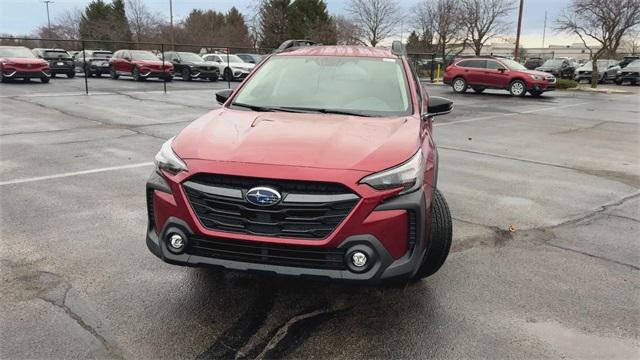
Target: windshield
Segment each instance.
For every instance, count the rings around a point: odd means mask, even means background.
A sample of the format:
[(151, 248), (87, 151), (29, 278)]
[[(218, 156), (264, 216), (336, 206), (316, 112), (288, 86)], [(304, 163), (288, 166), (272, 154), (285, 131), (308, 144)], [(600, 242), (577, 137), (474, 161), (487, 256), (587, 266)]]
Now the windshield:
[(112, 53), (108, 52), (93, 52), (92, 55), (93, 57), (98, 58), (102, 58), (107, 59), (112, 57)]
[(232, 106), (238, 104), (264, 108), (293, 108), (323, 112), (346, 112), (364, 116), (396, 116), (407, 115), (411, 113), (410, 97), (407, 88), (406, 78), (401, 60), (394, 58), (378, 58), (319, 56), (277, 56), (268, 60), (238, 93)]
[(0, 48), (0, 56), (3, 57), (27, 58), (34, 58), (36, 57), (31, 51), (26, 48)]
[(205, 61), (199, 56), (193, 53), (187, 52), (178, 52), (179, 56), (182, 61), (201, 62)]
[(640, 67), (640, 60), (634, 60), (634, 61), (628, 64), (627, 67)]
[[(246, 62), (239, 57), (235, 55), (230, 54), (229, 56), (228, 54), (228, 62), (233, 63), (241, 63)], [(219, 55), (223, 62), (227, 62), (227, 56), (226, 54), (223, 54)]]
[(131, 51), (131, 55), (133, 60), (160, 60), (157, 56), (152, 53), (148, 51)]
[[(598, 60), (597, 63), (597, 67), (599, 68), (608, 67), (609, 63), (610, 60)], [(582, 66), (585, 67), (591, 68), (592, 66), (592, 61), (588, 61)]]
[(44, 57), (49, 58), (70, 58), (70, 55), (65, 51), (44, 51)]
[(513, 60), (509, 59), (501, 58), (500, 61), (506, 65), (509, 69), (514, 70), (528, 70), (523, 65)]
[(543, 67), (557, 67), (562, 65), (563, 61), (564, 60), (557, 60), (551, 59), (553, 60), (548, 60), (544, 62)]

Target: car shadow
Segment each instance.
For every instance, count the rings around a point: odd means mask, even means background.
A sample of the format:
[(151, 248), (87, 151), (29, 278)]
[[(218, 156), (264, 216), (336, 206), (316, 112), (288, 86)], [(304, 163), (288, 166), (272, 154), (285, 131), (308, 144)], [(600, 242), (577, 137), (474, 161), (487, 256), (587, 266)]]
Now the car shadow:
[[(314, 330), (323, 325), (333, 328), (345, 321), (355, 325), (338, 331), (345, 333), (332, 335), (339, 337), (359, 337), (366, 338), (366, 334), (375, 330), (380, 337), (384, 337), (384, 333), (394, 333), (412, 330), (403, 328), (408, 326), (404, 320), (418, 317), (429, 320), (421, 310), (424, 302), (435, 301), (433, 289), (424, 281), (402, 282), (374, 285), (317, 280), (313, 278), (295, 278), (222, 270), (211, 268), (189, 269), (186, 280), (189, 284), (190, 291), (182, 293), (182, 299), (173, 299), (169, 302), (176, 305), (175, 312), (184, 314), (186, 310), (204, 316), (211, 327), (224, 326), (215, 330), (219, 335), (210, 340), (210, 345), (196, 358), (233, 358), (239, 355), (239, 350), (248, 351), (245, 355), (251, 358), (262, 353), (264, 358), (280, 358), (290, 354), (314, 334)], [(255, 338), (265, 334), (275, 337), (285, 327), (287, 333), (274, 345), (266, 348), (269, 338), (256, 343)], [(228, 323), (222, 320), (228, 318)]]
[(538, 97), (534, 97), (528, 94), (523, 97), (514, 96), (508, 93), (504, 93), (484, 92), (479, 94), (472, 91), (468, 91), (461, 94), (451, 90), (442, 93), (461, 97), (477, 98), (484, 100), (507, 99), (522, 100), (526, 101), (545, 102), (552, 102), (556, 100), (554, 97), (544, 93)]

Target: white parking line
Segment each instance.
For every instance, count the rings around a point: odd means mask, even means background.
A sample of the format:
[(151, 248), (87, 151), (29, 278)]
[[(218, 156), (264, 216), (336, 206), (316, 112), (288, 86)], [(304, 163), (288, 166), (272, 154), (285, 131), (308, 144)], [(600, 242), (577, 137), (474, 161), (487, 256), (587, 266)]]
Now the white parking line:
[(478, 121), (509, 116), (517, 116), (517, 115), (533, 113), (564, 108), (579, 106), (589, 104), (594, 102), (590, 101), (588, 102), (583, 102), (574, 104), (554, 106), (554, 107), (541, 108), (524, 111), (512, 113), (507, 113), (487, 116), (474, 118), (455, 121), (443, 123), (436, 123), (432, 126), (444, 126), (456, 124), (473, 122)]
[(150, 166), (154, 164), (153, 162), (144, 162), (146, 163), (141, 163), (118, 166), (108, 167), (88, 170), (72, 172), (63, 173), (45, 176), (28, 178), (17, 179), (0, 182), (0, 186), (34, 182), (39, 181), (61, 178), (69, 177), (88, 174), (111, 171), (121, 170), (141, 167)]

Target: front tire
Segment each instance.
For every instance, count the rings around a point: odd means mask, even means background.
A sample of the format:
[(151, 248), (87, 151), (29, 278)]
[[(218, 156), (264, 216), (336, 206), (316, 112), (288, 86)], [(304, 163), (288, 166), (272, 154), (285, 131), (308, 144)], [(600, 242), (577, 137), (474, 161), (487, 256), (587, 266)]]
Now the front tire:
[(521, 80), (513, 80), (509, 86), (509, 92), (514, 96), (523, 97), (525, 96), (527, 91), (526, 88), (526, 84)]
[(120, 77), (119, 76), (116, 72), (113, 66), (111, 67), (110, 68), (110, 75), (111, 79), (116, 80)]
[(67, 77), (70, 79), (75, 77), (75, 71), (69, 71), (71, 72), (67, 73)]
[(530, 93), (532, 97), (536, 97), (536, 98), (541, 96), (543, 92), (541, 91), (530, 91)]
[(424, 257), (421, 265), (415, 276), (415, 279), (421, 279), (435, 274), (443, 265), (449, 253), (452, 241), (452, 219), (450, 211), (445, 198), (439, 190), (435, 189), (433, 192), (433, 196), (430, 214), (429, 242), (427, 251)]
[(181, 74), (182, 80), (186, 81), (190, 81), (192, 80), (191, 75), (191, 73), (189, 69), (185, 67), (181, 72)]
[(230, 68), (225, 68), (223, 78), (226, 81), (232, 81), (233, 79), (233, 77), (232, 72)]
[(47, 77), (44, 77), (40, 78), (41, 82), (44, 83), (49, 83), (50, 79), (50, 78)]
[(463, 77), (458, 77), (453, 80), (452, 85), (452, 89), (457, 93), (462, 93), (466, 92), (468, 86), (466, 81)]
[(479, 87), (473, 87), (474, 92), (478, 94), (480, 94), (484, 92), (485, 88)]
[(132, 76), (134, 81), (141, 81), (142, 79), (142, 77), (140, 75), (140, 70), (136, 67), (135, 66), (132, 72)]

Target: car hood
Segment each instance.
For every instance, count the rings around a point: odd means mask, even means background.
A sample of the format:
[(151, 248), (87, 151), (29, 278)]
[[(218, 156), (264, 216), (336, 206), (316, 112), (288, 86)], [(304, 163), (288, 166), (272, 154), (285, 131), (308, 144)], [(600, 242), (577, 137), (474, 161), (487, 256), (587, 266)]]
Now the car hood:
[[(162, 66), (164, 61), (160, 60), (133, 60), (132, 62), (139, 65), (154, 66)], [(170, 62), (165, 60), (164, 63), (165, 66), (173, 66)]]
[(382, 118), (369, 118), (343, 115), (269, 112), (269, 113), (246, 111), (221, 108), (205, 115), (188, 126), (175, 138), (172, 146), (177, 155), (186, 160), (193, 159), (306, 167), (358, 170), (371, 172), (378, 171), (394, 166), (410, 158), (420, 146), (419, 135), (420, 120), (412, 117)]
[(535, 69), (537, 71), (554, 70), (560, 70), (560, 67), (554, 66), (542, 66)]
[(26, 64), (37, 65), (48, 65), (49, 63), (43, 59), (33, 58), (10, 57), (2, 57), (0, 60), (5, 60), (14, 63), (28, 65)]
[(229, 66), (237, 68), (245, 69), (249, 70), (254, 68), (256, 64), (246, 63), (231, 62), (230, 61)]
[(626, 67), (621, 69), (622, 72), (640, 72), (640, 66), (628, 66)]
[(201, 66), (215, 66), (219, 65), (215, 62), (211, 61), (202, 61), (200, 62), (190, 62), (186, 63), (186, 65)]
[(542, 71), (530, 70), (519, 70), (522, 72), (528, 74), (540, 76), (547, 77), (545, 76), (550, 76), (550, 74)]

